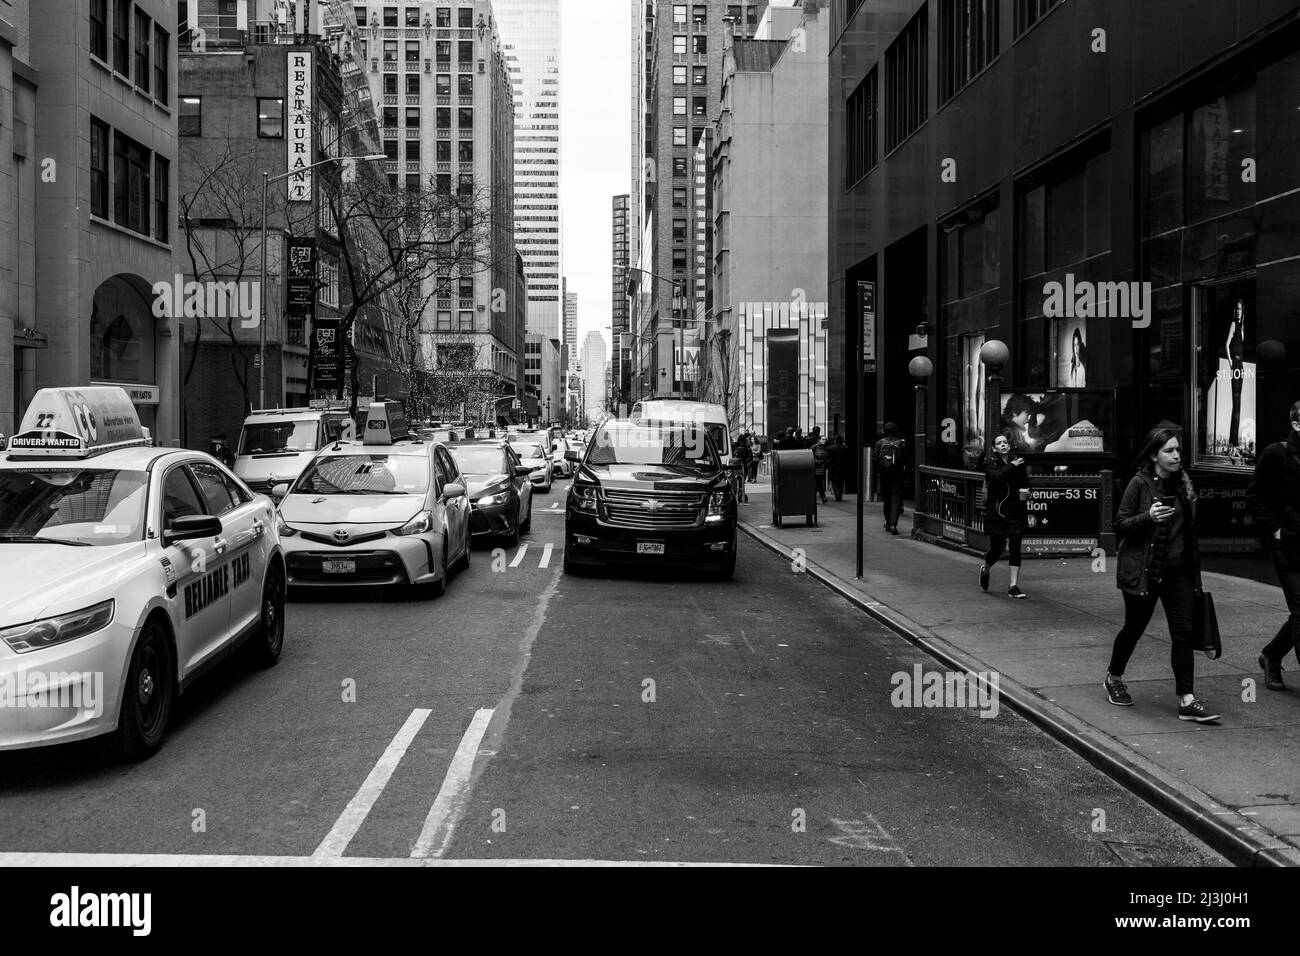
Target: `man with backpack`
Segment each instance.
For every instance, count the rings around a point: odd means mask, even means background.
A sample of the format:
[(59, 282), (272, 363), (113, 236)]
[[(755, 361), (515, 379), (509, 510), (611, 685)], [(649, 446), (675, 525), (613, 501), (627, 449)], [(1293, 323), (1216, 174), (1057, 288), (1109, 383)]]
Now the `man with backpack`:
[(874, 451), (878, 487), (883, 501), (884, 519), (884, 529), (895, 536), (899, 534), (897, 524), (902, 508), (906, 471), (906, 443), (899, 435), (898, 427), (893, 421), (884, 425), (884, 436), (875, 444)]
[(1289, 429), (1286, 440), (1267, 446), (1260, 457), (1247, 492), (1247, 504), (1276, 571), (1289, 614), (1276, 635), (1261, 651), (1258, 662), (1264, 674), (1266, 688), (1283, 692), (1286, 688), (1282, 675), (1282, 661), (1292, 649), (1300, 660), (1300, 400), (1290, 407)]

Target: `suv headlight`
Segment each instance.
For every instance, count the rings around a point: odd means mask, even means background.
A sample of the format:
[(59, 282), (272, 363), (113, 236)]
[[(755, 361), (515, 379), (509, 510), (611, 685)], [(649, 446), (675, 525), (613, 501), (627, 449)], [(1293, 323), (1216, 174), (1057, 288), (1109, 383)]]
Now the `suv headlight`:
[(719, 521), (725, 516), (727, 508), (733, 501), (732, 493), (728, 490), (714, 491), (709, 498), (706, 520), (711, 521)]
[(67, 642), (95, 632), (107, 626), (113, 620), (115, 603), (111, 600), (77, 611), (0, 630), (0, 637), (14, 652), (21, 653), (41, 649)]
[(571, 490), (578, 510), (596, 512), (598, 508), (598, 487), (587, 485), (574, 485)]
[(412, 519), (400, 528), (391, 532), (395, 535), (404, 536), (427, 533), (431, 529), (433, 521), (433, 513), (427, 509), (415, 515)]

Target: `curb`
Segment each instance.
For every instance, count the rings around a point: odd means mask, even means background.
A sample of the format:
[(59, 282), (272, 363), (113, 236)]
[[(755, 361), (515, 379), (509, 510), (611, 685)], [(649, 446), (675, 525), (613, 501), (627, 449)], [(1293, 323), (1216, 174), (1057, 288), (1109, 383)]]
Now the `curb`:
[[(1237, 812), (1223, 806), (1202, 791), (1183, 782), (1141, 755), (1134, 754), (1115, 739), (1002, 674), (999, 685), (1000, 699), (1018, 713), (1239, 866), (1300, 866), (1300, 850)], [(990, 671), (987, 664), (880, 601), (860, 591), (834, 573), (805, 559), (805, 572), (881, 624), (955, 671)], [(794, 558), (792, 550), (743, 520), (737, 526), (758, 543), (787, 560)]]

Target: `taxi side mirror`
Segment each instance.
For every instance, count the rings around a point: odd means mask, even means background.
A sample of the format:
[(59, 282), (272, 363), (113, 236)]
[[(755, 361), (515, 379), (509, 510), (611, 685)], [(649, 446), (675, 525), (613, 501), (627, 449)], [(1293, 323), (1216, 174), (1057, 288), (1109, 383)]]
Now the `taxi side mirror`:
[(278, 501), (287, 495), (290, 487), (290, 483), (280, 483), (273, 486), (270, 490), (270, 496), (274, 499)]
[(564, 460), (572, 462), (576, 462), (580, 461), (580, 456), (578, 452), (574, 450), (565, 451)]
[(465, 496), (466, 492), (465, 485), (458, 483), (449, 483), (444, 485), (443, 496), (446, 501)]
[(176, 542), (219, 536), (224, 528), (219, 518), (208, 515), (194, 515), (174, 518), (164, 530), (162, 546), (167, 547)]
[(523, 465), (517, 465), (514, 470), (516, 476), (526, 476), (530, 475), (532, 470), (529, 466)]

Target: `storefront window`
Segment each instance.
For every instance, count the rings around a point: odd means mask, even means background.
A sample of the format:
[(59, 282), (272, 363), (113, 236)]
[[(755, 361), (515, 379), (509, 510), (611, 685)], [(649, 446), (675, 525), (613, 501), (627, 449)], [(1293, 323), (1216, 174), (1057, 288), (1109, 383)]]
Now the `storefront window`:
[(1198, 463), (1253, 468), (1257, 458), (1257, 390), (1255, 282), (1251, 280), (1196, 288), (1195, 333), (1198, 347), (1195, 374), (1195, 411), (1197, 427), (1196, 452)]
[(1188, 128), (1188, 159), (1187, 170), (1189, 223), (1197, 223), (1252, 205), (1255, 201), (1255, 176), (1245, 174), (1247, 166), (1255, 160), (1255, 89), (1253, 84), (1227, 92), (1191, 112)]
[(94, 296), (90, 326), (90, 373), (93, 380), (148, 384), (156, 383), (154, 360), (154, 321), (151, 309), (152, 303), (147, 291), (142, 293), (121, 277), (114, 277), (100, 285)]
[(986, 405), (984, 386), (985, 377), (979, 354), (986, 340), (984, 332), (959, 337), (959, 352), (961, 367), (961, 386), (962, 456), (965, 467), (974, 468), (984, 445)]

